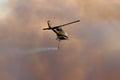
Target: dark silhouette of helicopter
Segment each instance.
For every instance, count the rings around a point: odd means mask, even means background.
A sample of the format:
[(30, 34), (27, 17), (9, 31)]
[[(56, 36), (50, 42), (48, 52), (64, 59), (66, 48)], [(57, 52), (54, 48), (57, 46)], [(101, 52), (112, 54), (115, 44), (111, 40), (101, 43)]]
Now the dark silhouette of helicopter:
[[(68, 23), (61, 25), (53, 27), (51, 26), (50, 21), (50, 20), (47, 21), (48, 27), (49, 28), (45, 28), (42, 30), (51, 30), (56, 33), (57, 38), (55, 39), (58, 40), (60, 42), (62, 40), (68, 40), (69, 37), (68, 36), (66, 32), (63, 32), (65, 31), (61, 28), (67, 25), (72, 24), (78, 22), (80, 22), (80, 20), (78, 20)], [(59, 45), (58, 43), (58, 47), (59, 49)]]

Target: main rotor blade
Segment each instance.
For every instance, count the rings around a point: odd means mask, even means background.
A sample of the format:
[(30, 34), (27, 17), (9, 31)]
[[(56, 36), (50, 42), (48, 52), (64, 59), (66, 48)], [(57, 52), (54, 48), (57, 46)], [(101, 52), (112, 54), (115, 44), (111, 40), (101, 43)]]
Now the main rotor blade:
[(78, 20), (65, 24), (59, 26), (53, 27), (56, 28), (61, 27), (71, 24), (78, 22), (80, 22), (80, 20)]

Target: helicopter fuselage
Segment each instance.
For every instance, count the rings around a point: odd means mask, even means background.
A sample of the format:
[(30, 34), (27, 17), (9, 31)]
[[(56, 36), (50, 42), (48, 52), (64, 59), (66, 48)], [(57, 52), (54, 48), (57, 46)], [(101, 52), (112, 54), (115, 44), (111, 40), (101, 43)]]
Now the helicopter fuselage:
[(68, 40), (68, 36), (66, 32), (64, 32), (62, 28), (58, 27), (56, 28), (52, 27), (54, 28), (50, 27), (52, 28), (46, 28), (43, 30), (51, 30), (56, 33), (57, 37), (56, 40)]

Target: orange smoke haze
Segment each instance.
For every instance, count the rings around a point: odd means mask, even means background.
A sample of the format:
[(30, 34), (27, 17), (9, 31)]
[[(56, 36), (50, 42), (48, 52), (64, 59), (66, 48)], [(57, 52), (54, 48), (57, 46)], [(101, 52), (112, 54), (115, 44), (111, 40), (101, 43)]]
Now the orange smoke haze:
[(80, 5), (81, 11), (82, 12), (80, 12), (82, 16), (92, 19), (99, 20), (97, 19), (110, 20), (120, 20), (120, 9), (119, 11), (120, 5), (120, 1), (118, 0), (96, 0), (98, 1), (94, 0), (78, 0), (78, 4)]
[[(120, 0), (88, 0), (69, 0), (63, 1), (65, 0), (58, 1), (54, 0), (48, 1), (50, 0), (12, 0), (7, 2), (8, 3), (4, 5), (9, 7), (10, 13), (6, 15), (6, 17), (0, 19), (0, 75), (0, 80), (120, 80), (120, 62), (119, 64), (120, 56), (120, 42), (119, 44), (120, 38), (119, 36), (120, 32), (120, 9), (119, 11), (120, 5)], [(56, 37), (54, 33), (50, 31), (43, 31), (42, 28), (47, 27), (46, 20), (50, 20), (53, 26), (70, 22), (79, 18), (82, 22), (78, 23), (64, 27), (65, 31), (69, 32), (70, 40), (61, 42), (59, 50), (55, 50), (58, 43), (55, 39)]]

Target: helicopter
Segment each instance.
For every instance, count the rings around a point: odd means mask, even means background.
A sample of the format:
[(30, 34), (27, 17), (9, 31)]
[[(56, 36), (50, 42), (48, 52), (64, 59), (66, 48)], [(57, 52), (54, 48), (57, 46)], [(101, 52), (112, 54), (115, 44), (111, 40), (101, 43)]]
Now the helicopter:
[[(61, 25), (52, 27), (50, 23), (50, 20), (47, 21), (48, 27), (49, 28), (43, 28), (43, 30), (51, 30), (55, 33), (56, 33), (57, 38), (55, 39), (59, 41), (60, 44), (60, 41), (64, 40), (68, 40), (69, 39), (68, 34), (61, 28), (67, 25), (75, 23), (80, 22), (80, 20), (78, 20), (71, 22)], [(58, 47), (59, 49), (59, 45), (58, 43)]]

